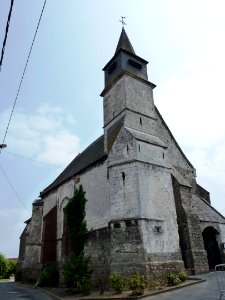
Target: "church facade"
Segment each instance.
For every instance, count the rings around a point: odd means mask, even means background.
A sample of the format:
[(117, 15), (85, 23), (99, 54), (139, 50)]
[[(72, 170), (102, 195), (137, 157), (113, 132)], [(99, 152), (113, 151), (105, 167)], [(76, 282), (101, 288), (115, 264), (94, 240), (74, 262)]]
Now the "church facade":
[(138, 271), (147, 276), (154, 270), (173, 268), (181, 270), (185, 268), (191, 273), (201, 273), (213, 268), (216, 264), (225, 262), (225, 218), (211, 206), (209, 193), (196, 182), (196, 170), (183, 152), (154, 104), (153, 93), (155, 85), (148, 80), (147, 67), (148, 62), (136, 54), (123, 28), (114, 56), (103, 69), (105, 76), (105, 86), (102, 92), (104, 112), (104, 133), (70, 163), (54, 182), (41, 192), (40, 198), (33, 203), (32, 217), (27, 222), (21, 237), (19, 264), (22, 271), (35, 279), (43, 266), (52, 264), (60, 271), (63, 262), (69, 253), (69, 248), (63, 209), (73, 195), (74, 189), (82, 184), (88, 201), (86, 205), (86, 219), (90, 235), (84, 251), (89, 257), (95, 274), (120, 272), (127, 273)]

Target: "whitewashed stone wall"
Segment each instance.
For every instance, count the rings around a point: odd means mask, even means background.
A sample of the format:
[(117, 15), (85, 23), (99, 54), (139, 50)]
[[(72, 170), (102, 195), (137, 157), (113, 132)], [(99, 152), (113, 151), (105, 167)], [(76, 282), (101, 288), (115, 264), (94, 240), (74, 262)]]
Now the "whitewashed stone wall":
[[(110, 193), (110, 219), (113, 220), (128, 218), (135, 218), (139, 217), (140, 213), (139, 193), (138, 184), (138, 172), (137, 163), (129, 163), (120, 165), (109, 168), (109, 175), (110, 181), (109, 179)], [(123, 176), (124, 173), (125, 179)]]
[(131, 161), (137, 158), (137, 150), (136, 141), (130, 133), (123, 127), (117, 137), (108, 155), (109, 166), (121, 163), (123, 163)]
[[(219, 225), (220, 232), (221, 242), (225, 244), (225, 224), (219, 224)], [(225, 248), (224, 250), (224, 255), (225, 253)]]
[(137, 159), (151, 164), (160, 166), (168, 168), (170, 167), (169, 161), (168, 160), (167, 149), (164, 148), (159, 146), (149, 144), (145, 142), (139, 141), (137, 141)]
[(196, 180), (195, 179), (196, 175), (196, 171), (194, 167), (189, 163), (184, 155), (181, 151), (176, 144), (175, 140), (172, 137), (168, 130), (163, 123), (159, 115), (158, 114), (157, 123), (157, 133), (156, 135), (160, 137), (163, 142), (168, 146), (168, 158), (171, 163), (171, 165), (173, 165), (177, 168), (180, 173), (186, 177), (191, 184), (196, 184)]
[(117, 83), (115, 86), (113, 86), (104, 98), (104, 103), (103, 101), (104, 109), (104, 125), (106, 125), (115, 117), (125, 109), (125, 98), (126, 100), (125, 93), (125, 83), (124, 78), (121, 78)]
[(57, 190), (54, 190), (50, 192), (47, 196), (43, 198), (44, 203), (43, 210), (43, 217), (45, 217), (52, 209), (53, 208), (57, 205)]
[[(141, 204), (141, 217), (156, 220), (161, 220), (162, 233), (161, 236), (164, 240), (163, 247), (164, 247), (163, 252), (171, 252), (178, 251), (179, 247), (179, 241), (177, 219), (176, 211), (175, 207), (173, 191), (171, 181), (171, 177), (170, 172), (163, 168), (158, 167), (151, 165), (139, 163), (138, 168), (139, 180), (139, 184)], [(145, 238), (149, 235), (149, 226), (151, 233), (155, 228), (151, 226), (155, 226), (154, 222), (149, 224), (144, 233), (145, 239), (144, 238), (146, 248), (149, 253), (154, 250), (159, 251), (153, 241), (152, 244), (149, 238)], [(158, 235), (154, 235), (154, 236), (158, 239)]]
[(41, 206), (42, 205), (38, 206), (33, 205), (31, 221), (28, 223), (27, 228), (27, 233), (24, 260), (22, 266), (21, 266), (23, 270), (23, 275), (28, 278), (32, 279), (32, 280), (36, 278), (41, 267), (40, 263), (41, 253), (42, 231), (42, 211), (43, 207)]
[(86, 204), (86, 217), (87, 225), (88, 229), (96, 229), (108, 226), (109, 218), (109, 200), (108, 196), (109, 192), (109, 184), (107, 176), (107, 160), (103, 164), (99, 164), (85, 172), (80, 176), (80, 182), (76, 185), (82, 184), (84, 191), (86, 191), (86, 199), (88, 200)]
[[(153, 94), (151, 86), (141, 81), (135, 79), (125, 74), (109, 91), (104, 98), (104, 124), (105, 126), (113, 119), (125, 109), (126, 109), (148, 116), (152, 118), (156, 118), (155, 111), (154, 112)], [(128, 126), (130, 124), (125, 124)]]

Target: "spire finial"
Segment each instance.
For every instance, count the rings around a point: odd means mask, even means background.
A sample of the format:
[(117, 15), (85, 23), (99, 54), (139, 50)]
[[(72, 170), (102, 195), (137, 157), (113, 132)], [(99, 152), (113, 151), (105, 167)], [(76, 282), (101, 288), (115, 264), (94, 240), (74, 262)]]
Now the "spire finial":
[(122, 27), (124, 30), (124, 25), (128, 25), (124, 22), (124, 20), (126, 17), (121, 16), (122, 20), (118, 20), (122, 23)]

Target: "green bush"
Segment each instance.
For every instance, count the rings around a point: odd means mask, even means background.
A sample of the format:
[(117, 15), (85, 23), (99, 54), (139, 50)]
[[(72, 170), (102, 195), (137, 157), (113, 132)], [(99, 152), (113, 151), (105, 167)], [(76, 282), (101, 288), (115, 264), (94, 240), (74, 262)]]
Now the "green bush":
[(109, 276), (109, 280), (111, 283), (112, 287), (115, 291), (117, 294), (121, 294), (124, 288), (126, 283), (126, 279), (122, 276), (117, 274), (113, 274)]
[(178, 278), (183, 282), (187, 280), (187, 276), (188, 277), (186, 272), (182, 272), (178, 273)]
[(179, 278), (178, 274), (174, 273), (169, 273), (167, 277), (167, 281), (168, 285), (173, 286), (178, 284), (181, 283), (181, 279)]
[(80, 292), (84, 295), (89, 295), (90, 293), (90, 285), (91, 281), (90, 280), (90, 276), (86, 277), (82, 277), (77, 283), (77, 287), (79, 292)]
[(10, 276), (14, 275), (16, 272), (16, 263), (8, 259), (6, 259), (6, 265), (5, 278), (10, 278)]
[(58, 273), (54, 268), (49, 266), (42, 269), (40, 276), (38, 280), (38, 286), (44, 287), (47, 286), (49, 287), (56, 286), (58, 282)]
[(79, 289), (78, 284), (79, 282), (79, 285), (81, 281), (84, 277), (86, 280), (90, 279), (91, 271), (89, 268), (88, 263), (88, 259), (82, 254), (81, 253), (78, 257), (74, 254), (71, 254), (67, 261), (63, 264), (63, 273), (65, 286), (69, 288), (75, 288)]
[(128, 286), (131, 291), (132, 291), (132, 295), (140, 295), (144, 293), (144, 289), (145, 289), (147, 283), (143, 275), (136, 273), (128, 279)]
[(5, 274), (7, 270), (7, 260), (4, 255), (0, 253), (0, 278), (4, 278), (5, 276)]
[(3, 278), (8, 279), (11, 275), (15, 274), (16, 270), (16, 264), (12, 261), (6, 258), (5, 257), (4, 255), (0, 253), (0, 278)]
[(79, 188), (74, 190), (74, 196), (70, 199), (68, 203), (64, 209), (65, 217), (65, 221), (67, 225), (68, 229), (68, 236), (71, 244), (70, 255), (69, 257), (63, 265), (63, 273), (65, 286), (69, 288), (75, 288), (82, 293), (86, 294), (90, 288), (90, 279), (91, 271), (88, 265), (89, 259), (84, 256), (84, 245), (88, 238), (88, 232), (86, 223), (85, 218), (85, 205), (87, 201), (85, 197), (85, 193), (83, 189), (81, 184)]

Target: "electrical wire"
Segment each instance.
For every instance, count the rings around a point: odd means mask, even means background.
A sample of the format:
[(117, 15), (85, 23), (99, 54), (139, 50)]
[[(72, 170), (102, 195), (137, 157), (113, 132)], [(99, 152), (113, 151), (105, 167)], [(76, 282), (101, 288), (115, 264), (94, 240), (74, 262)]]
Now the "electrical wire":
[(29, 160), (35, 162), (37, 162), (44, 165), (49, 166), (56, 168), (61, 169), (62, 167), (47, 163), (37, 160), (23, 156), (22, 155), (11, 152), (4, 150), (3, 154), (4, 153), (19, 157), (23, 159)]
[(11, 0), (10, 8), (8, 16), (7, 23), (5, 31), (5, 35), (4, 39), (1, 53), (0, 66), (0, 71), (1, 71), (3, 60), (5, 49), (8, 33), (9, 27), (12, 11), (14, 0)]
[[(39, 19), (36, 29), (33, 39), (28, 56), (26, 62), (22, 76), (20, 82), (15, 99), (13, 105), (9, 119), (6, 129), (5, 134), (3, 139), (2, 144), (4, 144), (8, 131), (12, 117), (15, 107), (20, 91), (21, 87), (26, 71), (30, 57), (33, 47), (36, 37), (39, 27), (42, 17), (45, 8), (46, 2), (48, 0), (45, 0), (43, 5), (41, 13)], [(2, 149), (0, 147), (0, 155)]]
[(17, 198), (24, 208), (29, 214), (30, 216), (30, 213), (26, 207), (22, 200), (16, 191), (13, 185), (9, 179), (7, 175), (1, 165), (0, 164), (0, 168), (3, 174), (10, 186)]

